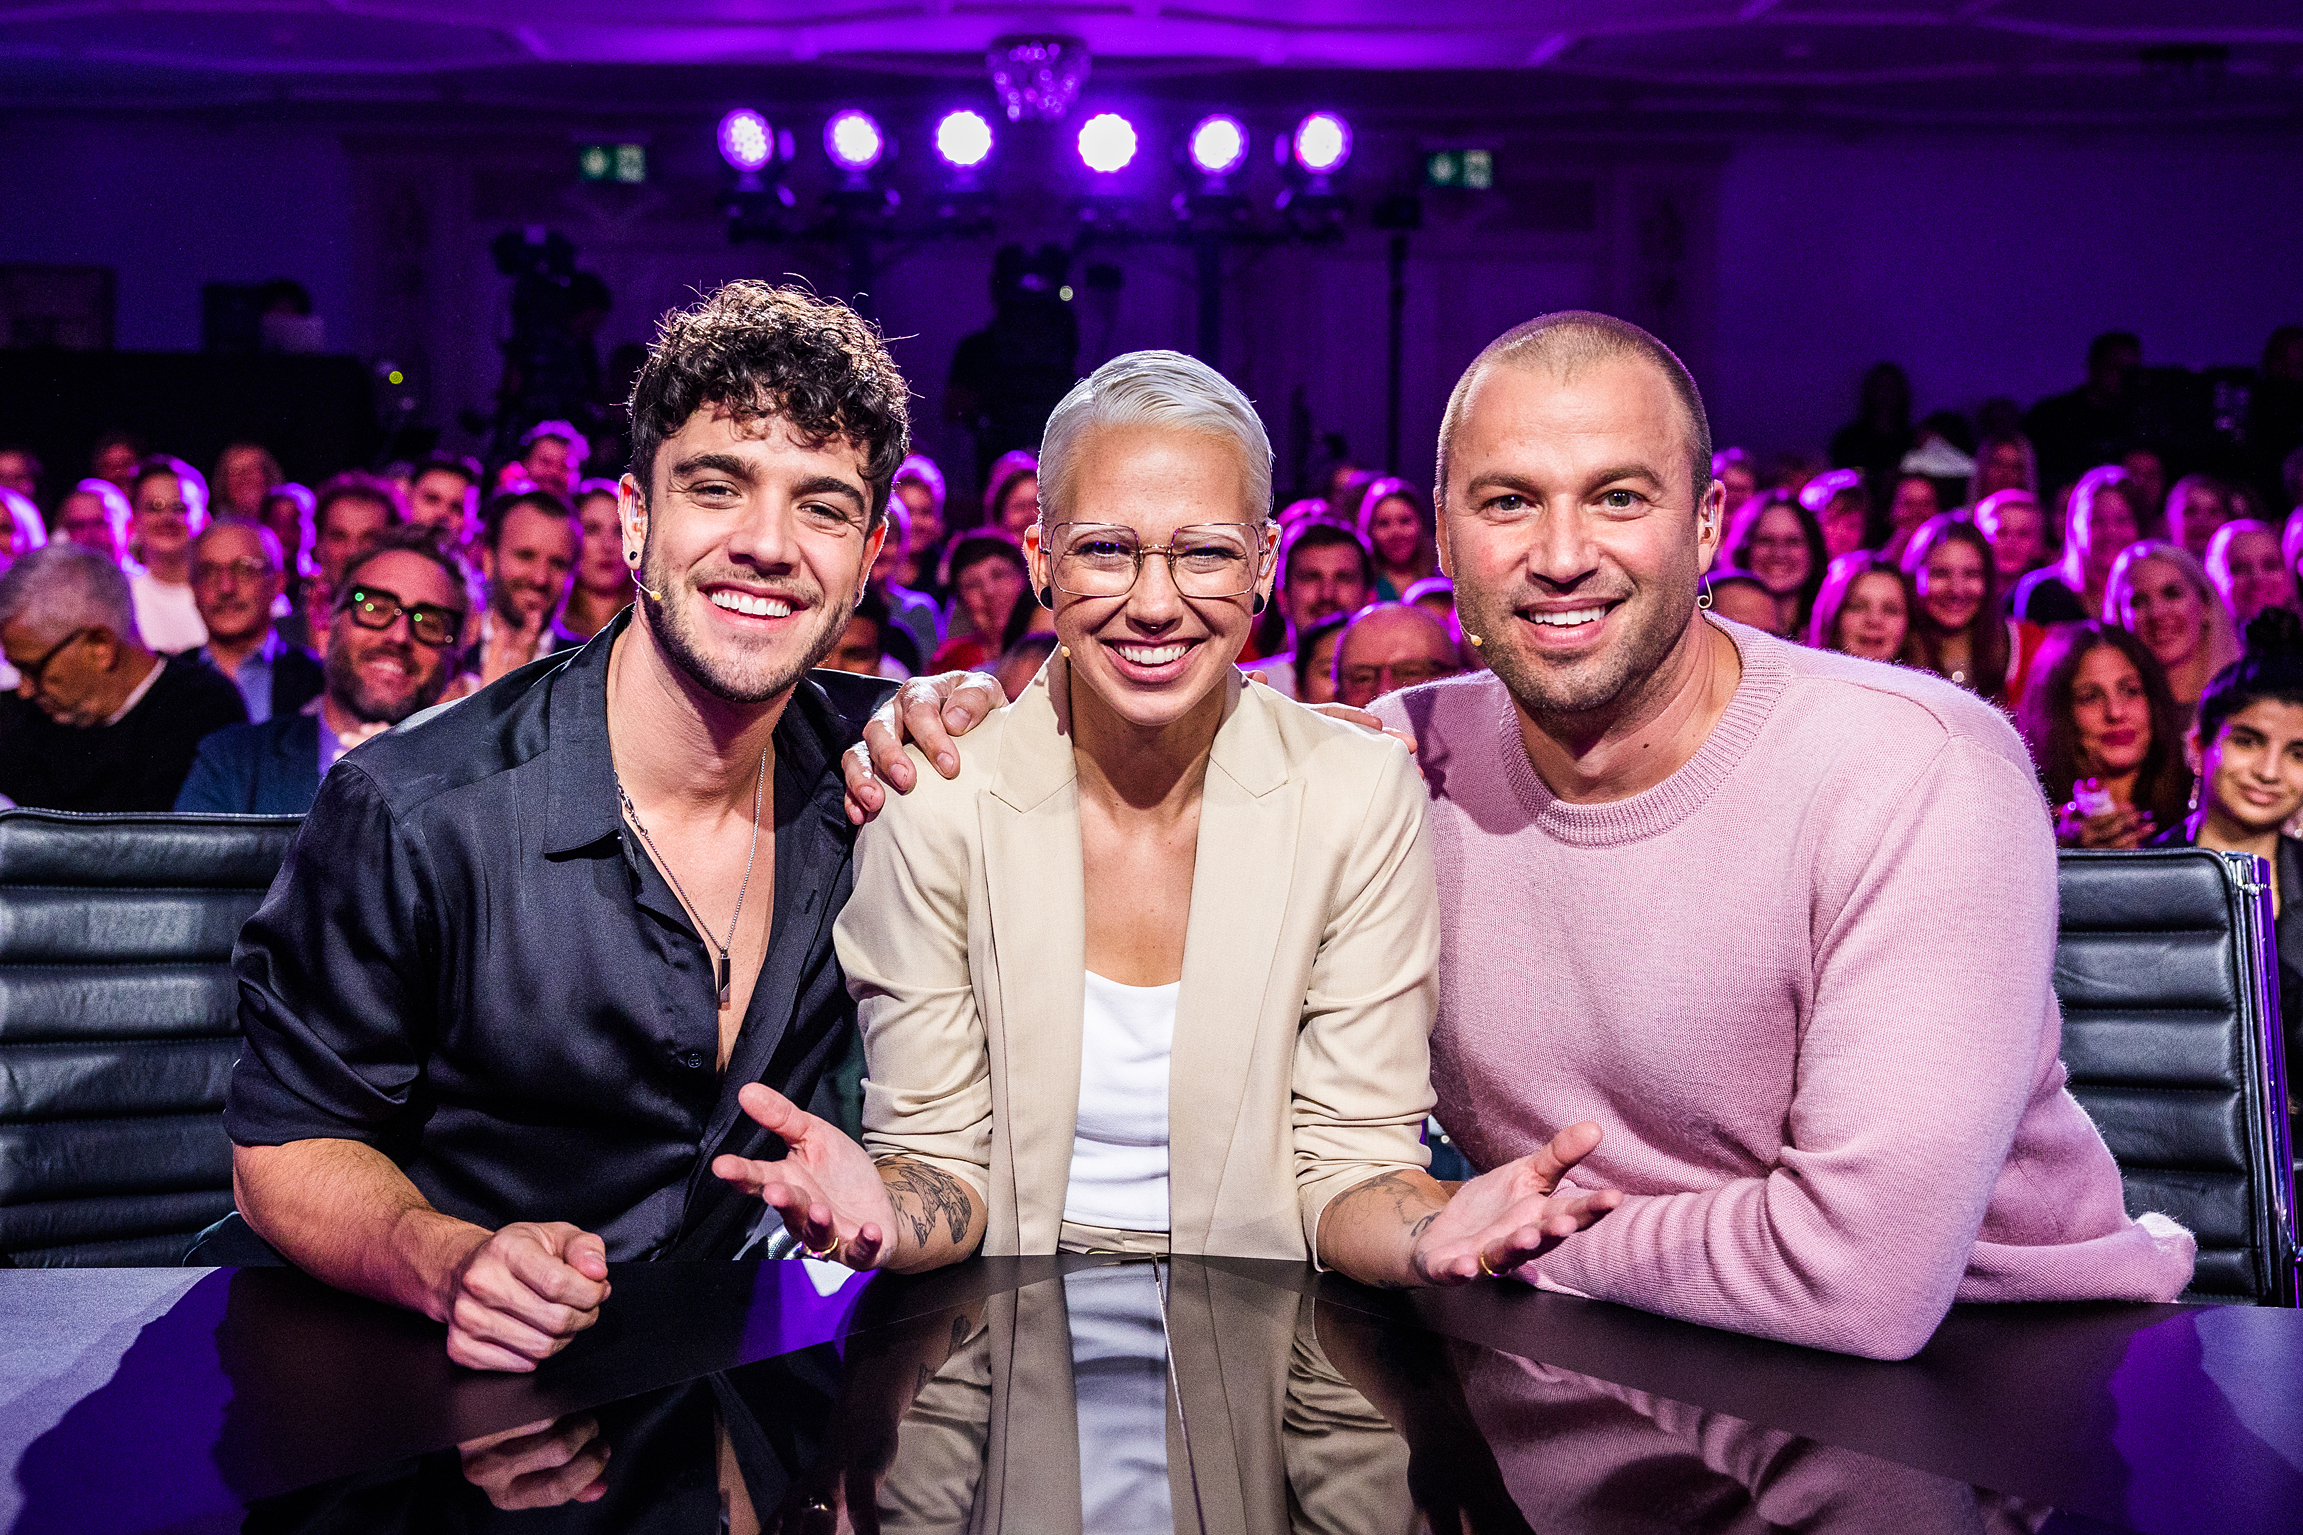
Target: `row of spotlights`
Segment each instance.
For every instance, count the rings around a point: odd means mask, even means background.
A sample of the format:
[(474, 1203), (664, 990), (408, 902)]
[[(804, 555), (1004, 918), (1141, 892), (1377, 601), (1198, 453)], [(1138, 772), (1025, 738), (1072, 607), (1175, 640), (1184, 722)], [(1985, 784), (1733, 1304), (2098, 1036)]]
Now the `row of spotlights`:
[[(1291, 137), (1274, 143), (1282, 164), (1290, 157), (1306, 172), (1321, 176), (1340, 170), (1352, 152), (1352, 135), (1348, 123), (1334, 112), (1316, 111), (1302, 118)], [(823, 141), (827, 156), (844, 170), (860, 174), (876, 166), (888, 151), (888, 137), (871, 113), (851, 108), (835, 113), (824, 126)], [(1188, 152), (1193, 165), (1209, 176), (1227, 176), (1243, 165), (1249, 150), (1249, 132), (1236, 116), (1219, 112), (1201, 120), (1188, 135)], [(1141, 142), (1135, 126), (1118, 113), (1106, 112), (1090, 117), (1079, 130), (1076, 148), (1085, 167), (1100, 174), (1116, 174), (1134, 161)], [(740, 172), (757, 172), (775, 156), (776, 136), (764, 116), (744, 107), (730, 112), (720, 122), (717, 141), (724, 160)], [(962, 109), (946, 114), (935, 127), (934, 144), (940, 159), (963, 171), (980, 166), (990, 155), (995, 137), (988, 119), (973, 110)]]

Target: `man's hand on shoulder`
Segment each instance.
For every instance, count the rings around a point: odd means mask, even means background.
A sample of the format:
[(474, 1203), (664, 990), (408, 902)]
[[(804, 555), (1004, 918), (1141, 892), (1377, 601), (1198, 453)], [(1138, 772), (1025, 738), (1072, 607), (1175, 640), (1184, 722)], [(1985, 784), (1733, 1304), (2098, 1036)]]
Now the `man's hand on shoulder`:
[(610, 1292), (603, 1240), (570, 1224), (521, 1222), (508, 1225), (474, 1243), (444, 1280), (435, 1318), (449, 1324), (448, 1353), (453, 1362), (475, 1369), (528, 1372), (595, 1323)]
[(997, 679), (985, 672), (946, 672), (909, 680), (877, 710), (864, 728), (862, 740), (848, 749), (841, 762), (846, 786), (846, 811), (853, 825), (865, 825), (884, 807), (888, 787), (907, 794), (915, 785), (914, 768), (905, 751), (906, 743), (916, 744), (946, 780), (958, 777), (961, 763), (953, 739), (969, 732), (1008, 700)]

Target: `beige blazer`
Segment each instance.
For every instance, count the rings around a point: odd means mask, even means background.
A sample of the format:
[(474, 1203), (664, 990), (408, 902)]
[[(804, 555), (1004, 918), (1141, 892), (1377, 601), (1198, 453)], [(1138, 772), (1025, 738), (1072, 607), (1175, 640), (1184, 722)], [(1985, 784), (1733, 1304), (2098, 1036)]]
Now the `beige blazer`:
[[(1419, 1130), (1432, 1105), (1427, 1041), (1436, 1006), (1437, 906), (1423, 782), (1400, 743), (1326, 718), (1232, 674), (1204, 790), (1169, 1086), (1171, 1228), (1174, 1251), (1301, 1259), (1314, 1256), (1319, 1217), (1332, 1196), (1383, 1172), (1427, 1166)], [(1077, 1119), (1084, 992), (1084, 883), (1066, 663), (1059, 654), (1015, 703), (962, 739), (956, 781), (920, 765), (918, 788), (891, 801), (858, 841), (854, 891), (836, 925), (836, 947), (860, 1011), (867, 1061), (863, 1119), (870, 1151), (912, 1155), (968, 1180), (988, 1201), (987, 1254), (1057, 1252)]]

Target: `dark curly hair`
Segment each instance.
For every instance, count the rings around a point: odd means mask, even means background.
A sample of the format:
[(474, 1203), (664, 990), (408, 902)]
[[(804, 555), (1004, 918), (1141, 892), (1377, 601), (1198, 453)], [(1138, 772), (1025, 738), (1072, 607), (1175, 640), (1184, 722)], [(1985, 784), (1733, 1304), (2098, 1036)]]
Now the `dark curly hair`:
[(811, 446), (841, 439), (863, 452), (872, 501), (870, 526), (883, 519), (895, 471), (908, 452), (908, 388), (876, 328), (841, 302), (747, 278), (727, 283), (688, 308), (667, 313), (633, 388), (630, 407), (633, 454), (630, 470), (646, 493), (658, 449), (701, 408), (717, 405), (747, 423), (779, 415)]

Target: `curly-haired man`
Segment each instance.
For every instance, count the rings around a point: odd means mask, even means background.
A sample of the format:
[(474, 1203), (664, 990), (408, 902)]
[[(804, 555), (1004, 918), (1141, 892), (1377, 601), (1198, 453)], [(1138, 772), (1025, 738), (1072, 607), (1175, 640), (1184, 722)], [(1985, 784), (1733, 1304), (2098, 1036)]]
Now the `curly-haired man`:
[[(708, 1172), (715, 1154), (765, 1155), (767, 1135), (737, 1110), (737, 1088), (753, 1080), (828, 1109), (828, 1078), (854, 1031), (830, 921), (849, 892), (852, 831), (842, 814), (838, 759), (886, 685), (813, 669), (841, 636), (880, 548), (892, 478), (907, 449), (906, 387), (876, 332), (843, 306), (757, 282), (735, 282), (666, 320), (632, 395), (634, 458), (620, 485), (620, 518), (640, 600), (581, 648), (548, 656), (353, 753), (335, 767), (235, 958), (246, 1042), (227, 1105), (240, 1220), (293, 1262), (334, 1285), (422, 1311), (448, 1325), (449, 1356), (470, 1367), (528, 1370), (594, 1321), (608, 1297), (607, 1260), (733, 1255), (761, 1211)], [(195, 1261), (246, 1261), (263, 1250), (231, 1219), (204, 1238)], [(371, 590), (372, 611), (429, 645), (422, 605)]]

